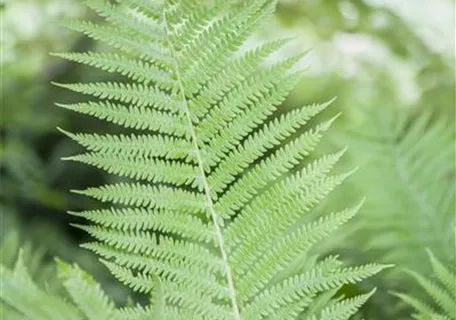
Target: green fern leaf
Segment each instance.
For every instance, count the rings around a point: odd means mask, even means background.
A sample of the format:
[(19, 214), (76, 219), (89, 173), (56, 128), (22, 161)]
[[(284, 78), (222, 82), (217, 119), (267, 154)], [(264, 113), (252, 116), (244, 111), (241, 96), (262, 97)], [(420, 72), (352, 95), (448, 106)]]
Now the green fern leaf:
[(21, 252), (13, 270), (8, 269), (0, 264), (0, 278), (2, 286), (2, 290), (0, 290), (0, 300), (15, 310), (24, 317), (28, 319), (39, 320), (55, 320), (60, 319), (79, 320), (83, 319), (80, 313), (75, 306), (67, 302), (57, 295), (49, 294), (38, 287), (33, 281), (23, 261)]
[[(162, 317), (164, 310), (164, 302), (159, 299), (151, 300), (148, 307), (140, 306), (117, 308), (93, 278), (82, 270), (76, 265), (69, 265), (59, 260), (57, 261), (58, 277), (65, 288), (65, 292), (45, 290), (38, 286), (32, 279), (29, 271), (24, 264), (24, 253), (21, 249), (13, 271), (0, 264), (0, 278), (2, 285), (0, 292), (0, 313), (2, 319), (15, 320), (55, 320), (60, 319), (83, 320), (137, 320), (156, 319)], [(155, 280), (154, 295), (161, 296), (161, 289), (159, 281)]]
[[(351, 139), (352, 153), (358, 160), (365, 161), (362, 171), (356, 178), (356, 184), (368, 193), (364, 216), (360, 225), (365, 231), (356, 235), (356, 243), (364, 243), (364, 249), (379, 253), (383, 256), (382, 260), (415, 270), (422, 274), (430, 272), (430, 268), (421, 262), (427, 258), (423, 248), (430, 248), (439, 259), (454, 263), (456, 259), (453, 242), (454, 233), (452, 227), (456, 221), (455, 211), (454, 158), (454, 132), (446, 119), (433, 119), (432, 113), (426, 112), (415, 117), (409, 112), (389, 108), (385, 108), (379, 111), (366, 114), (366, 125)], [(369, 236), (364, 239), (358, 237), (364, 234)], [(398, 247), (398, 243), (405, 244)]]
[(407, 294), (399, 293), (395, 294), (404, 301), (415, 309), (416, 313), (414, 316), (417, 319), (443, 319), (452, 320), (456, 319), (456, 270), (450, 270), (439, 261), (434, 256), (430, 251), (429, 256), (434, 273), (435, 279), (429, 279), (416, 272), (408, 271), (419, 284), (424, 291), (428, 294), (430, 298), (428, 303)]
[[(286, 58), (266, 68), (263, 64), (266, 58), (283, 47), (289, 40), (272, 41), (254, 49), (240, 49), (252, 32), (275, 11), (276, 1), (264, 0), (240, 1), (215, 1), (212, 5), (193, 0), (148, 2), (143, 0), (134, 0), (113, 4), (98, 0), (86, 0), (87, 4), (106, 20), (106, 24), (73, 21), (66, 25), (119, 50), (113, 53), (64, 53), (57, 56), (125, 76), (129, 82), (99, 82), (88, 84), (58, 84), (62, 87), (102, 100), (59, 106), (110, 122), (131, 130), (128, 134), (92, 134), (63, 132), (87, 149), (86, 153), (65, 159), (84, 163), (126, 178), (125, 182), (84, 189), (75, 192), (111, 204), (111, 208), (71, 213), (91, 221), (90, 225), (76, 225), (93, 236), (95, 241), (84, 245), (102, 257), (105, 265), (119, 280), (137, 291), (153, 295), (159, 283), (162, 293), (152, 297), (163, 302), (158, 319), (298, 319), (327, 292), (332, 294), (344, 284), (358, 282), (377, 273), (386, 266), (373, 264), (359, 267), (343, 267), (334, 256), (293, 270), (298, 261), (311, 260), (310, 250), (319, 241), (327, 237), (356, 214), (360, 206), (327, 215), (316, 221), (306, 221), (312, 208), (353, 173), (330, 174), (345, 150), (310, 161), (308, 157), (317, 146), (335, 118), (310, 127), (308, 123), (332, 102), (303, 107), (278, 115), (277, 108), (302, 75), (291, 70), (303, 55)], [(367, 299), (368, 294), (333, 304), (322, 312), (335, 319), (347, 319)], [(103, 299), (98, 307), (107, 309)]]

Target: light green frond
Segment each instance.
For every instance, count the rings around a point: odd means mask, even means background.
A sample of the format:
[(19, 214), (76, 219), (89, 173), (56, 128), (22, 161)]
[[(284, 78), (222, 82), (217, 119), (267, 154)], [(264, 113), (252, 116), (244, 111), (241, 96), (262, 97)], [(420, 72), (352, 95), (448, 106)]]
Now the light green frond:
[(411, 296), (405, 294), (395, 293), (396, 296), (400, 298), (406, 303), (408, 304), (416, 310), (419, 314), (420, 315), (415, 315), (415, 318), (425, 317), (429, 317), (432, 315), (437, 314), (435, 310), (424, 302), (417, 299)]
[(60, 319), (79, 320), (84, 319), (79, 311), (72, 304), (65, 301), (59, 296), (54, 294), (50, 294), (39, 288), (32, 280), (20, 254), (14, 269), (10, 270), (0, 265), (0, 275), (1, 281), (0, 300), (28, 319), (39, 320), (56, 320)]
[[(0, 298), (0, 319), (11, 320), (55, 320), (59, 319), (80, 320), (136, 320), (163, 319), (164, 305), (162, 298), (162, 287), (158, 279), (154, 278), (154, 285), (151, 294), (150, 304), (146, 307), (139, 306), (118, 308), (101, 288), (99, 284), (88, 274), (76, 265), (71, 265), (57, 259), (56, 267), (58, 271), (51, 280), (58, 282), (63, 286), (51, 290), (47, 285), (41, 286), (34, 282), (27, 268), (24, 264), (24, 250), (21, 250), (13, 270), (0, 265), (0, 279), (1, 283)], [(47, 267), (43, 263), (41, 267)]]
[(440, 282), (453, 298), (456, 302), (456, 274), (447, 268), (434, 256), (432, 252), (428, 250), (428, 253), (434, 273)]
[(450, 296), (446, 291), (437, 284), (427, 279), (419, 274), (415, 272), (410, 272), (412, 275), (421, 286), (427, 293), (446, 313), (451, 314), (455, 312), (456, 308), (456, 303), (455, 305), (456, 300), (454, 296)]
[[(455, 262), (453, 227), (456, 223), (455, 208), (454, 160), (455, 154), (454, 142), (456, 138), (448, 120), (435, 118), (430, 111), (416, 116), (409, 112), (395, 108), (384, 108), (365, 114), (365, 124), (355, 131), (356, 135), (349, 139), (351, 154), (365, 163), (355, 178), (355, 182), (365, 190), (367, 198), (364, 217), (360, 225), (365, 231), (356, 236), (356, 243), (364, 243), (364, 248), (383, 255), (383, 260), (415, 270), (422, 274), (431, 272), (429, 265), (422, 262), (428, 258), (423, 248), (429, 248), (439, 258)], [(364, 234), (369, 236), (365, 238), (359, 238)], [(398, 247), (397, 243), (405, 244)]]
[(430, 252), (428, 251), (431, 263), (434, 270), (434, 279), (428, 278), (414, 271), (408, 271), (421, 287), (423, 292), (429, 296), (426, 300), (424, 295), (420, 298), (414, 297), (410, 294), (399, 293), (395, 293), (395, 295), (414, 308), (416, 312), (414, 315), (416, 319), (437, 319), (456, 320), (456, 294), (454, 290), (456, 283), (456, 277), (454, 271), (451, 271)]
[(456, 303), (455, 305), (456, 299), (450, 296), (447, 292), (434, 282), (427, 279), (419, 274), (415, 272), (410, 271), (411, 274), (425, 291), (435, 302), (438, 305), (448, 314), (453, 314), (456, 310)]
[[(297, 108), (281, 115), (277, 109), (302, 76), (293, 70), (304, 54), (282, 59), (267, 67), (264, 60), (288, 43), (289, 39), (277, 40), (246, 51), (242, 46), (251, 35), (274, 12), (277, 0), (227, 1), (168, 0), (151, 3), (143, 0), (105, 2), (100, 0), (86, 0), (87, 4), (107, 23), (71, 22), (70, 27), (91, 37), (110, 44), (119, 51), (104, 53), (69, 53), (59, 55), (64, 58), (125, 76), (130, 82), (98, 82), (90, 84), (65, 84), (61, 87), (99, 98), (100, 102), (86, 102), (62, 107), (123, 126), (129, 132), (117, 134), (64, 133), (88, 150), (68, 158), (125, 178), (122, 182), (92, 187), (76, 192), (109, 204), (109, 208), (70, 213), (88, 220), (89, 225), (75, 225), (92, 236), (93, 242), (83, 245), (99, 255), (114, 276), (137, 292), (160, 292), (163, 319), (239, 320), (244, 319), (301, 319), (303, 314), (323, 311), (335, 319), (345, 319), (367, 299), (367, 295), (339, 301), (331, 298), (342, 285), (357, 282), (382, 270), (385, 266), (373, 265), (345, 269), (334, 256), (315, 263), (317, 257), (307, 255), (319, 241), (328, 237), (356, 214), (360, 206), (314, 218), (311, 211), (353, 172), (334, 174), (332, 170), (346, 150), (315, 159), (309, 157), (336, 118), (314, 124), (314, 118), (333, 101)], [(133, 307), (119, 312), (127, 319), (145, 319), (147, 307)], [(312, 308), (314, 302), (322, 307)]]
[(59, 276), (62, 280), (65, 288), (71, 297), (72, 300), (85, 316), (85, 319), (92, 320), (111, 320), (114, 314), (115, 306), (109, 299), (101, 289), (100, 285), (93, 280), (90, 276), (85, 273), (77, 266), (70, 266), (58, 260), (57, 263)]

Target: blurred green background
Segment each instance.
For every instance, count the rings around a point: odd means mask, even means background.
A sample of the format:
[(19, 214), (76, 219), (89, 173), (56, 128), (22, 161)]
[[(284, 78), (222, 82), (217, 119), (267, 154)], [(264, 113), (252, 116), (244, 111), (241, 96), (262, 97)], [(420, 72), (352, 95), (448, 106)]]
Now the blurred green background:
[[(455, 259), (453, 235), (454, 217), (455, 22), (455, 2), (451, 0), (423, 0), (407, 1), (385, 0), (280, 0), (275, 18), (256, 34), (249, 45), (284, 36), (295, 36), (295, 41), (280, 54), (287, 55), (304, 50), (312, 49), (301, 64), (307, 68), (305, 77), (283, 106), (283, 110), (300, 105), (326, 101), (336, 96), (337, 100), (325, 116), (343, 112), (320, 150), (321, 154), (350, 144), (344, 166), (360, 168), (353, 178), (333, 196), (326, 206), (340, 208), (366, 196), (366, 203), (360, 217), (321, 248), (322, 253), (337, 250), (346, 260), (388, 262), (425, 273), (429, 271), (424, 248), (429, 247), (442, 259), (453, 265)], [(28, 243), (35, 253), (36, 265), (58, 256), (67, 261), (76, 261), (106, 285), (113, 296), (122, 301), (125, 293), (100, 266), (93, 255), (77, 247), (87, 236), (68, 224), (79, 222), (64, 211), (94, 207), (91, 201), (71, 194), (68, 190), (98, 185), (112, 178), (90, 167), (61, 161), (61, 157), (77, 153), (77, 146), (57, 131), (56, 126), (72, 131), (102, 132), (104, 123), (54, 107), (54, 103), (77, 101), (79, 97), (51, 85), (51, 81), (64, 83), (96, 80), (108, 77), (94, 69), (66, 62), (51, 56), (48, 52), (95, 50), (93, 41), (61, 28), (57, 22), (63, 18), (94, 18), (92, 14), (78, 0), (12, 0), (1, 2), (2, 23), (1, 90), (1, 141), (0, 148), (1, 192), (0, 197), (2, 256), (5, 261), (14, 261), (18, 246)], [(445, 208), (440, 206), (439, 191), (431, 184), (418, 192), (409, 190), (412, 183), (397, 172), (391, 172), (391, 159), (385, 159), (385, 147), (393, 150), (416, 121), (420, 121), (427, 117), (418, 135), (424, 136), (439, 125), (439, 131), (425, 143), (412, 142), (408, 145), (418, 147), (411, 160), (417, 159), (415, 172), (428, 174), (439, 181), (439, 186), (451, 194)], [(379, 290), (363, 311), (370, 319), (383, 319), (407, 314), (408, 310), (387, 292), (413, 285), (398, 271), (392, 271), (375, 280)], [(404, 236), (382, 240), (382, 229), (389, 230), (400, 219), (419, 220), (420, 225), (406, 225), (401, 229)], [(432, 176), (424, 156), (446, 154), (442, 176)], [(431, 204), (432, 215), (425, 218), (418, 213), (423, 198)], [(394, 245), (414, 254), (393, 253)], [(441, 139), (441, 149), (432, 148), (436, 139)], [(42, 268), (37, 276), (47, 279)]]

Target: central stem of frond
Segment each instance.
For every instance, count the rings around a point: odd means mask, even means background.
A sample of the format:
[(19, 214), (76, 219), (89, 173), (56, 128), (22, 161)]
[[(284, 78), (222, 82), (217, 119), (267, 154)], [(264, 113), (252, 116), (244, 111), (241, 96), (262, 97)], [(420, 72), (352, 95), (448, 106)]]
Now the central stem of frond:
[[(202, 180), (207, 206), (209, 212), (215, 229), (215, 233), (221, 256), (223, 260), (230, 297), (233, 310), (233, 315), (235, 320), (241, 320), (241, 317), (236, 297), (233, 275), (229, 263), (227, 253), (225, 247), (223, 235), (219, 222), (219, 217), (214, 208), (214, 204), (212, 200), (210, 187), (207, 180), (206, 174), (204, 170), (204, 163), (201, 154), (194, 126), (192, 121), (189, 107), (177, 61), (176, 50), (170, 42), (169, 46), (172, 57), (174, 71), (178, 82), (180, 94), (183, 104), (186, 118), (188, 122), (191, 138)], [(169, 35), (169, 30), (166, 18), (166, 13), (163, 9), (163, 19), (166, 35)]]

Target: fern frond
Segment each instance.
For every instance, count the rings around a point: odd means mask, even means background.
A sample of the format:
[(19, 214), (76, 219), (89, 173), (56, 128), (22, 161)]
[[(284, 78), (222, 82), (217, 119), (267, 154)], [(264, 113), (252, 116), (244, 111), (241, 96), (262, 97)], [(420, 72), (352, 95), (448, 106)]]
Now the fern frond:
[(79, 320), (83, 319), (76, 307), (65, 301), (58, 295), (49, 294), (42, 290), (33, 282), (23, 261), (22, 254), (20, 254), (13, 270), (9, 270), (0, 264), (0, 275), (2, 287), (0, 291), (0, 299), (9, 306), (28, 319), (45, 320), (55, 320), (60, 319)]
[[(66, 292), (52, 291), (39, 287), (32, 279), (23, 259), (23, 251), (21, 250), (13, 271), (0, 264), (0, 278), (2, 286), (0, 293), (0, 313), (2, 319), (15, 320), (55, 320), (59, 319), (82, 320), (137, 320), (156, 319), (154, 316), (163, 314), (164, 302), (156, 298), (151, 299), (150, 305), (146, 308), (141, 306), (118, 308), (110, 299), (95, 280), (76, 265), (69, 265), (57, 259), (57, 275)], [(154, 279), (154, 289), (153, 296), (160, 296), (161, 285), (158, 280)]]
[(427, 250), (431, 263), (434, 272), (436, 276), (445, 289), (456, 299), (456, 270), (451, 271), (446, 268), (434, 255), (430, 250)]
[[(426, 318), (427, 317), (431, 317), (432, 320), (434, 315), (437, 315), (437, 311), (430, 306), (426, 304), (426, 303), (411, 296), (404, 294), (399, 293), (395, 293), (396, 296), (400, 298), (406, 303), (415, 309), (420, 315), (416, 314), (415, 317), (416, 318), (420, 319), (422, 317)], [(442, 317), (442, 314), (438, 316)]]
[[(277, 40), (247, 51), (241, 48), (254, 29), (273, 13), (277, 1), (264, 0), (240, 1), (216, 1), (207, 5), (195, 0), (169, 0), (152, 3), (143, 0), (109, 3), (99, 0), (87, 0), (87, 4), (107, 21), (104, 25), (86, 22), (70, 22), (69, 27), (108, 44), (125, 53), (64, 53), (60, 57), (126, 76), (131, 82), (99, 82), (88, 84), (62, 84), (61, 87), (100, 98), (101, 101), (59, 106), (108, 121), (133, 130), (126, 134), (88, 134), (63, 132), (87, 149), (86, 153), (65, 158), (87, 164), (128, 179), (124, 182), (79, 190), (74, 192), (111, 204), (111, 208), (71, 213), (89, 220), (90, 225), (75, 225), (90, 234), (95, 241), (84, 245), (102, 257), (106, 266), (120, 281), (139, 292), (150, 293), (159, 282), (162, 289), (163, 319), (298, 319), (323, 296), (332, 296), (338, 288), (373, 275), (387, 266), (342, 267), (337, 258), (331, 257), (313, 264), (308, 254), (317, 242), (327, 237), (356, 214), (360, 206), (326, 215), (315, 221), (310, 218), (310, 211), (353, 173), (330, 174), (346, 149), (313, 160), (307, 159), (336, 118), (309, 126), (316, 115), (325, 110), (333, 101), (304, 107), (279, 115), (277, 108), (302, 76), (291, 70), (304, 54), (284, 59), (268, 67), (263, 66), (265, 59), (283, 47), (289, 40)], [(345, 319), (367, 299), (367, 295), (332, 303), (332, 309), (319, 308), (335, 319)], [(295, 269), (293, 265), (305, 260), (306, 264)]]
[(439, 260), (435, 258), (433, 254), (429, 252), (430, 259), (434, 275), (434, 279), (427, 278), (416, 272), (408, 271), (408, 272), (418, 283), (424, 291), (430, 298), (428, 303), (414, 297), (408, 294), (399, 293), (395, 293), (395, 295), (414, 308), (417, 313), (414, 315), (416, 319), (445, 319), (452, 320), (456, 319), (456, 276), (454, 270), (450, 271)]
[[(454, 248), (451, 244), (454, 235), (451, 227), (455, 224), (454, 155), (454, 132), (445, 119), (431, 119), (431, 113), (422, 114), (414, 120), (408, 112), (386, 109), (379, 113), (370, 114), (364, 130), (366, 138), (354, 138), (351, 144), (355, 144), (354, 150), (363, 150), (364, 155), (356, 153), (358, 159), (366, 158), (365, 168), (358, 176), (357, 184), (367, 192), (366, 212), (363, 226), (370, 238), (363, 240), (366, 249), (376, 250), (385, 255), (384, 260), (425, 273), (430, 271), (421, 268), (427, 266), (421, 262), (427, 258), (422, 248), (429, 248), (441, 259), (455, 260)], [(397, 246), (397, 243), (404, 243), (404, 246)]]
[(65, 280), (63, 283), (65, 288), (78, 308), (79, 308), (88, 319), (93, 319), (107, 320), (112, 318), (114, 314), (115, 308), (114, 304), (108, 298), (97, 283), (83, 272), (79, 267), (75, 266), (73, 267), (58, 260), (57, 262), (59, 269), (59, 277)]

